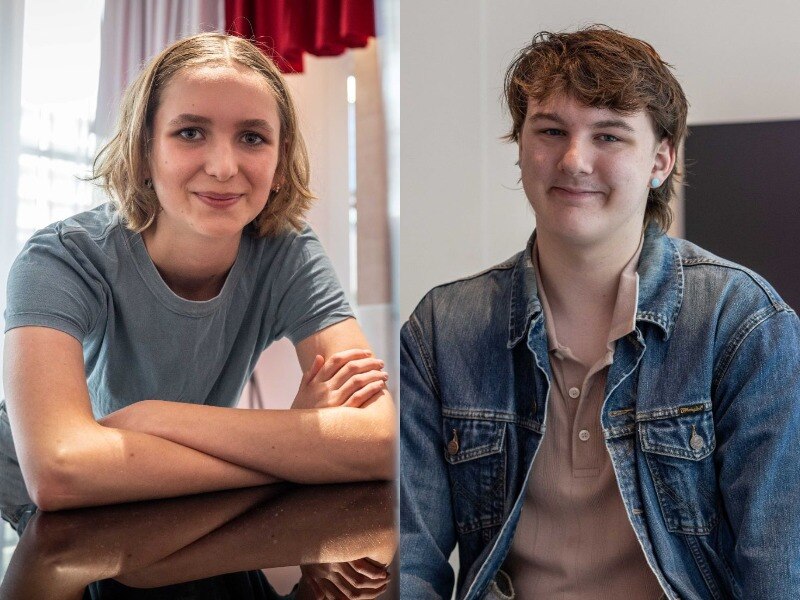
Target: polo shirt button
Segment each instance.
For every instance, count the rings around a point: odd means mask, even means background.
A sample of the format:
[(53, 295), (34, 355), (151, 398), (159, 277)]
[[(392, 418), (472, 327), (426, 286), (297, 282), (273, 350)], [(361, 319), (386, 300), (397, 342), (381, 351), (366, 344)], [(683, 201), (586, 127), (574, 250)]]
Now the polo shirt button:
[(588, 430), (584, 429), (580, 431), (578, 436), (580, 440), (585, 442), (586, 441), (590, 438), (590, 434)]
[(569, 396), (574, 399), (579, 397), (580, 395), (580, 389), (576, 387), (571, 387), (568, 391)]

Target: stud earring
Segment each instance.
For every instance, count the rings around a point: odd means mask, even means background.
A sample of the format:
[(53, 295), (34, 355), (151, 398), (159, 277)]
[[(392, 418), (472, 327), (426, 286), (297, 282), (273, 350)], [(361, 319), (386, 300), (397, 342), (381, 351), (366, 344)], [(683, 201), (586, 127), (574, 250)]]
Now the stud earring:
[(651, 188), (655, 189), (659, 187), (661, 183), (660, 179), (653, 177), (650, 182)]

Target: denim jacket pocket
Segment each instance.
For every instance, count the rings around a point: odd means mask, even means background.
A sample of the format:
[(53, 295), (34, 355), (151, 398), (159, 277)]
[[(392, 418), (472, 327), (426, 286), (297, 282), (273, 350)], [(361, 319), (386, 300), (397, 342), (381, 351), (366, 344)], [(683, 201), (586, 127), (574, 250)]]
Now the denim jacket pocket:
[(712, 411), (709, 404), (697, 404), (691, 406), (679, 407), (673, 414), (663, 417), (647, 417), (639, 421), (638, 427), (640, 444), (648, 466), (667, 528), (671, 532), (700, 535), (708, 534), (718, 522), (716, 472), (712, 453), (716, 444)]
[(482, 529), (487, 529), (502, 525), (505, 488), (505, 422), (479, 419), (459, 418), (444, 416), (444, 453), (450, 476), (456, 527), (459, 533), (466, 534)]

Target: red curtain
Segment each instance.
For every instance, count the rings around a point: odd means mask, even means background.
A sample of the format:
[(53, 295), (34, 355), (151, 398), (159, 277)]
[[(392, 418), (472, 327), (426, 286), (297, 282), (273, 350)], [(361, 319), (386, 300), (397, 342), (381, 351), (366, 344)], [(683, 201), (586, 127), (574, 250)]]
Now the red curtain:
[(373, 0), (225, 0), (227, 31), (265, 44), (270, 50), (274, 59), (283, 72), (303, 72), (303, 53), (307, 52), (319, 56), (333, 56), (342, 54), (346, 49), (366, 46), (369, 37), (375, 37), (375, 21)]

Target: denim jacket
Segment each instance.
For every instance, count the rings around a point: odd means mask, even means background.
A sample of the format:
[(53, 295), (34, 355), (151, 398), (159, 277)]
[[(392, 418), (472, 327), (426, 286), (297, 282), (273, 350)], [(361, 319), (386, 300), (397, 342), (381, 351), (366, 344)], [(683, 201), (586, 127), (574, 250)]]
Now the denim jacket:
[[(652, 226), (647, 229), (638, 270), (640, 282), (635, 331), (618, 341), (608, 374), (600, 423), (627, 514), (648, 562), (669, 599), (800, 598), (800, 320), (767, 282), (748, 269), (721, 259), (688, 242), (669, 238)], [(501, 597), (494, 581), (509, 549), (518, 522), (533, 461), (544, 432), (552, 376), (545, 329), (531, 258), (532, 237), (527, 250), (480, 274), (434, 288), (420, 303), (401, 331), (401, 597), (450, 599), (454, 576), (447, 559), (457, 542), (459, 555), (458, 599)]]

